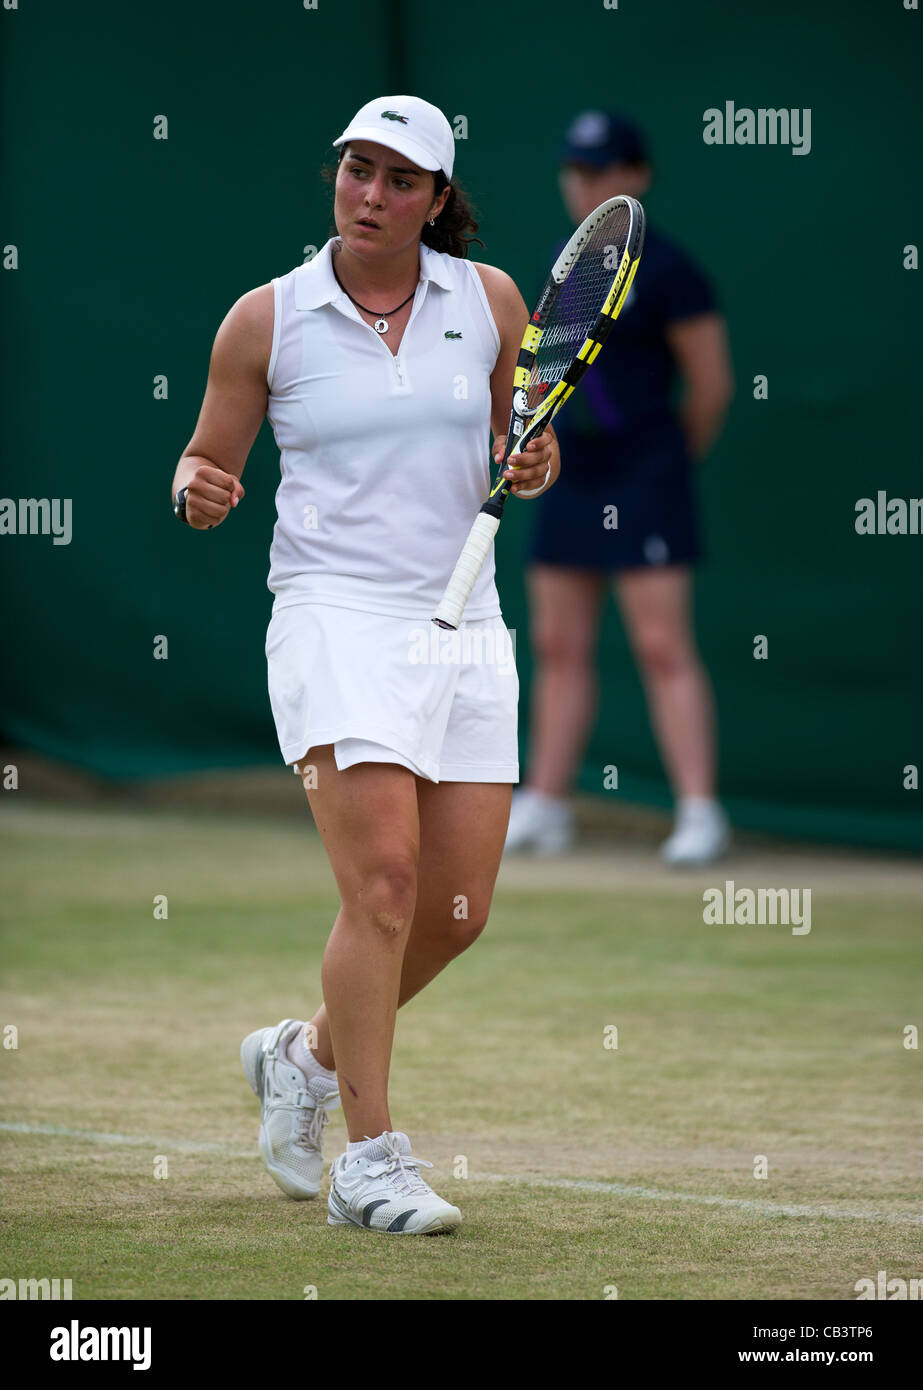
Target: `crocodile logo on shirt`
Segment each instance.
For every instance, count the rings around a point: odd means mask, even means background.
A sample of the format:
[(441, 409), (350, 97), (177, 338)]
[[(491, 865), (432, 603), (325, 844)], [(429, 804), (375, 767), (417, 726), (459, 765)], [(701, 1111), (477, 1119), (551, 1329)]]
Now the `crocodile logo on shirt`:
[(444, 333), (444, 339), (461, 339), (463, 336), (461, 332), (449, 330)]
[(408, 118), (390, 110), (387, 110), (381, 113), (382, 118), (406, 124), (408, 123)]

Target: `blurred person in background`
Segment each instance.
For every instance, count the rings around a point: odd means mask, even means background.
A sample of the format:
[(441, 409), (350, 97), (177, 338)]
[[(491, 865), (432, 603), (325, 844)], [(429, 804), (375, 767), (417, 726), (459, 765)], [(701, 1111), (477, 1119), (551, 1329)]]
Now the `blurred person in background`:
[[(569, 796), (597, 711), (596, 644), (609, 577), (643, 684), (652, 727), (676, 803), (674, 829), (660, 850), (667, 864), (705, 865), (727, 851), (731, 829), (716, 796), (716, 731), (712, 690), (696, 646), (692, 612), (693, 566), (701, 557), (692, 471), (718, 438), (734, 391), (725, 324), (709, 282), (686, 253), (649, 225), (641, 263), (620, 317), (599, 360), (556, 421), (563, 465), (552, 501), (539, 506), (526, 564), (534, 667), (526, 778), (514, 797), (505, 849), (553, 853), (566, 851), (576, 838)], [(588, 110), (573, 120), (560, 156), (559, 180), (563, 200), (575, 225), (607, 198), (627, 194), (644, 200), (653, 176), (643, 133), (632, 122), (612, 113)]]

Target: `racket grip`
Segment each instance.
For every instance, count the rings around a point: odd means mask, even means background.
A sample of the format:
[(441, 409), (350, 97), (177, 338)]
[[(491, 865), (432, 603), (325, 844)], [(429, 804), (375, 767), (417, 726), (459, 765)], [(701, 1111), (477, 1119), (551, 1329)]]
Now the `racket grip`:
[(443, 627), (457, 629), (461, 621), (465, 606), (488, 554), (499, 526), (499, 517), (482, 511), (477, 516), (432, 621)]

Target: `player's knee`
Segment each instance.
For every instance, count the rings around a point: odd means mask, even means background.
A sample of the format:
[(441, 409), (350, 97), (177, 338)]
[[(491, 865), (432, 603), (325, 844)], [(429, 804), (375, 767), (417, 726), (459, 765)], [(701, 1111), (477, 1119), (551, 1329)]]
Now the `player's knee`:
[(583, 634), (579, 629), (568, 629), (557, 623), (553, 625), (540, 624), (534, 629), (533, 644), (536, 656), (543, 664), (577, 668), (584, 667), (590, 662), (592, 654), (592, 643), (588, 635)]
[(395, 937), (407, 932), (413, 919), (417, 890), (416, 864), (409, 860), (396, 858), (369, 875), (358, 892), (356, 905), (372, 926), (386, 937)]
[(673, 678), (687, 671), (694, 662), (695, 658), (687, 643), (666, 632), (652, 632), (639, 637), (635, 644), (635, 653), (639, 664), (648, 675), (654, 678), (667, 679)]

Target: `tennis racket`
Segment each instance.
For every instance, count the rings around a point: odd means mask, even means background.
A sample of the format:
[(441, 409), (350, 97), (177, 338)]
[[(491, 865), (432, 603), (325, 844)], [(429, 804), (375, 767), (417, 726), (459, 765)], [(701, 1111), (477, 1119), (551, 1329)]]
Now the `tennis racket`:
[(514, 392), (508, 434), (499, 477), (476, 518), (432, 621), (443, 628), (457, 630), (466, 604), (495, 537), (514, 480), (501, 477), (510, 453), (519, 453), (549, 424), (599, 353), (623, 305), (639, 263), (644, 240), (645, 216), (639, 201), (626, 195), (607, 200), (592, 212), (575, 231), (552, 268), (524, 334), (514, 375)]

